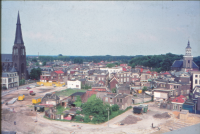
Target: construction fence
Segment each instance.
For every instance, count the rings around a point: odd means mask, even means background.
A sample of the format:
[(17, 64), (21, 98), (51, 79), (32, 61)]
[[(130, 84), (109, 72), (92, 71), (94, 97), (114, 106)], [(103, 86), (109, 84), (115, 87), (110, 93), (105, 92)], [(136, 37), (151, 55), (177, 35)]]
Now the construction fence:
[(37, 85), (52, 86), (61, 87), (65, 85), (65, 83), (63, 82), (37, 82)]

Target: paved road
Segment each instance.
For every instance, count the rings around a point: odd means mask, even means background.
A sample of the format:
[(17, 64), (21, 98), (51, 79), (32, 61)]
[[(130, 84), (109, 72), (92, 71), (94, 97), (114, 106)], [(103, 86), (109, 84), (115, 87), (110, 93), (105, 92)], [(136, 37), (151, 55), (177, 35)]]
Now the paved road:
[[(1, 95), (2, 97), (8, 94), (17, 90), (16, 86), (15, 88), (9, 89), (4, 91), (3, 90)], [(35, 83), (31, 83), (26, 85), (20, 86), (19, 85), (18, 90), (25, 89), (30, 86), (33, 86), (37, 84)]]

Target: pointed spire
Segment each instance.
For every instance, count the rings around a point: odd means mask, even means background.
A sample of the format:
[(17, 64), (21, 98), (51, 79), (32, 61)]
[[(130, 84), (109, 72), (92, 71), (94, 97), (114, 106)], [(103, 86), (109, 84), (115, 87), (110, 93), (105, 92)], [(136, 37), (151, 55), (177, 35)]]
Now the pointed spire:
[(17, 24), (20, 24), (20, 20), (19, 11), (18, 12)]
[(190, 43), (188, 39), (188, 43), (186, 48), (191, 48), (190, 45)]
[(24, 44), (22, 36), (21, 25), (20, 21), (19, 10), (18, 12), (17, 25), (16, 23), (17, 27), (16, 25), (16, 31), (15, 40), (14, 44)]

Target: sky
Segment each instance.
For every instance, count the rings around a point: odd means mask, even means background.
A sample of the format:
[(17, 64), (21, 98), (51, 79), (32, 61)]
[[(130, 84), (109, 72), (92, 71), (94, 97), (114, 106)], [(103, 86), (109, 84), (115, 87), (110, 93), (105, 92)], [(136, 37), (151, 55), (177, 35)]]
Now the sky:
[(57, 55), (59, 54), (73, 56), (111, 55), (116, 56), (125, 55), (129, 56), (140, 55), (154, 55), (170, 53), (177, 54), (185, 54), (185, 49), (189, 39), (192, 50), (192, 56), (200, 56), (200, 1), (127, 1), (2, 1), (1, 16), (1, 53), (6, 54), (11, 54), (14, 43), (18, 11), (19, 11), (23, 38), (26, 49), (26, 55), (53, 55)]

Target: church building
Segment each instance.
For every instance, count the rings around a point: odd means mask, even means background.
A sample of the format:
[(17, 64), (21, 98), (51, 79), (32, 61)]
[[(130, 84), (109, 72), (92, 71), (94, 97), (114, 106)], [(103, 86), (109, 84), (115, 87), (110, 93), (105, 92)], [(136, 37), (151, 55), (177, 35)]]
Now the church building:
[[(12, 54), (1, 54), (1, 58), (2, 72), (9, 72), (14, 70), (18, 73), (19, 77), (19, 80), (23, 79), (27, 79), (28, 78), (27, 74), (26, 63), (26, 50), (25, 48), (23, 39), (22, 34), (20, 19), (19, 12), (18, 13), (16, 28), (16, 31), (14, 43), (12, 51)], [(14, 68), (16, 69), (13, 69)]]
[(200, 70), (199, 69), (199, 68), (195, 62), (193, 60), (193, 56), (191, 54), (192, 48), (190, 47), (190, 43), (189, 40), (187, 46), (185, 50), (185, 56), (184, 54), (183, 59), (179, 60), (175, 60), (171, 67), (171, 70), (174, 71), (174, 70), (179, 71), (186, 71), (186, 72), (191, 70), (196, 71)]

